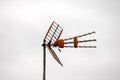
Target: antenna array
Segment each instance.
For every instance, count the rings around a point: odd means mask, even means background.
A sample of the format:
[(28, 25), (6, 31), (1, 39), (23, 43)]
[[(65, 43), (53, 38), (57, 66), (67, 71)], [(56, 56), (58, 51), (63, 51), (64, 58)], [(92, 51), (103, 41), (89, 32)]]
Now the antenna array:
[[(46, 68), (46, 47), (47, 47), (54, 59), (62, 66), (63, 66), (63, 65), (53, 49), (53, 48), (58, 47), (58, 50), (60, 51), (59, 47), (60, 48), (96, 48), (96, 46), (90, 46), (92, 45), (88, 46), (82, 46), (77, 44), (80, 43), (85, 43), (97, 41), (96, 39), (81, 40), (78, 40), (78, 38), (83, 37), (89, 35), (91, 35), (95, 33), (95, 31), (88, 33), (77, 36), (76, 36), (69, 38), (63, 39), (59, 39), (61, 35), (63, 30), (60, 26), (59, 24), (58, 24), (54, 21), (53, 21), (48, 30), (45, 36), (43, 42), (43, 46), (42, 44), (43, 48), (44, 52), (43, 50), (44, 54), (43, 55), (43, 80), (45, 80)], [(72, 45), (67, 45), (69, 44), (74, 44)], [(71, 40), (73, 41), (68, 41)]]

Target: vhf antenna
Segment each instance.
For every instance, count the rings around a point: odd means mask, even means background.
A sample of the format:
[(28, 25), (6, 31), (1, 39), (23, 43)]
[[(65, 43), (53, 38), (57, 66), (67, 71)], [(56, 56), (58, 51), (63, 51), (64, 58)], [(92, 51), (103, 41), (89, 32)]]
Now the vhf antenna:
[[(83, 43), (97, 41), (96, 39), (81, 40), (78, 40), (78, 38), (93, 34), (95, 33), (95, 31), (85, 34), (77, 36), (75, 36), (71, 38), (63, 39), (59, 39), (61, 35), (63, 30), (59, 25), (60, 24), (58, 24), (54, 21), (53, 21), (48, 30), (43, 40), (43, 45), (42, 43), (43, 49), (43, 80), (46, 80), (46, 47), (47, 47), (54, 59), (62, 66), (63, 66), (63, 65), (53, 49), (52, 48), (51, 46), (53, 46), (53, 48), (58, 47), (58, 50), (60, 51), (59, 47), (60, 48), (96, 48), (96, 46), (79, 46), (78, 43)], [(69, 44), (74, 44), (71, 46), (67, 44)], [(74, 41), (69, 41), (69, 40), (73, 40)]]

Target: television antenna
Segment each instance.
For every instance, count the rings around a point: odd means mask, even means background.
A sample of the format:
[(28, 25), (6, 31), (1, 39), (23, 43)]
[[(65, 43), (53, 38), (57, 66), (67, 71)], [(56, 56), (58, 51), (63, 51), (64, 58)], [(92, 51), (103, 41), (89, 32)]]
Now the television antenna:
[[(96, 46), (78, 46), (78, 43), (90, 42), (97, 41), (96, 39), (82, 40), (78, 40), (78, 38), (93, 34), (95, 33), (95, 31), (81, 35), (65, 39), (59, 39), (61, 35), (63, 30), (59, 25), (60, 24), (58, 24), (54, 21), (53, 21), (48, 30), (43, 40), (43, 45), (42, 43), (43, 49), (43, 80), (46, 80), (46, 47), (47, 47), (54, 59), (62, 66), (63, 66), (63, 65), (58, 57), (54, 51), (53, 48), (58, 47), (58, 50), (61, 52), (61, 50), (59, 48), (96, 48)], [(67, 44), (74, 44), (72, 46)], [(69, 41), (69, 40), (73, 40), (74, 41)]]

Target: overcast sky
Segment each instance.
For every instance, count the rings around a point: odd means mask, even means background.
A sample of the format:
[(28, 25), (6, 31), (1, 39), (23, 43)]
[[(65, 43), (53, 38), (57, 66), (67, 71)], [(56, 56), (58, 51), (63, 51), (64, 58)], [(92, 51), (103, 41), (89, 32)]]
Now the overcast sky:
[[(96, 34), (90, 35), (80, 39), (91, 39), (96, 38), (98, 42), (93, 42), (93, 45), (95, 45), (98, 47), (95, 49), (70, 49), (72, 48), (64, 49), (60, 49), (62, 50), (61, 54), (56, 48), (55, 50), (61, 61), (64, 67), (62, 67), (53, 59), (48, 50), (47, 51), (47, 72), (46, 79), (49, 80), (120, 80), (120, 35), (119, 37), (120, 31), (120, 0), (58, 0), (21, 0), (0, 0), (0, 80), (42, 80), (42, 70), (43, 64), (42, 66), (43, 54), (42, 46), (43, 39), (49, 27), (53, 20), (57, 22), (63, 28), (63, 32), (60, 38), (67, 38), (71, 37), (85, 33), (96, 31)], [(88, 42), (86, 45), (90, 45)]]

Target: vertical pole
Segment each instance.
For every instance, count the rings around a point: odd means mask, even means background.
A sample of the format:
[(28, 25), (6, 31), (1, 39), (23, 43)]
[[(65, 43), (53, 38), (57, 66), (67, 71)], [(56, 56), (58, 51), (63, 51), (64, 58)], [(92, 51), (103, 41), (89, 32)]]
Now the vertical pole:
[(43, 80), (46, 80), (46, 44), (44, 39), (44, 42), (42, 46), (43, 46)]

